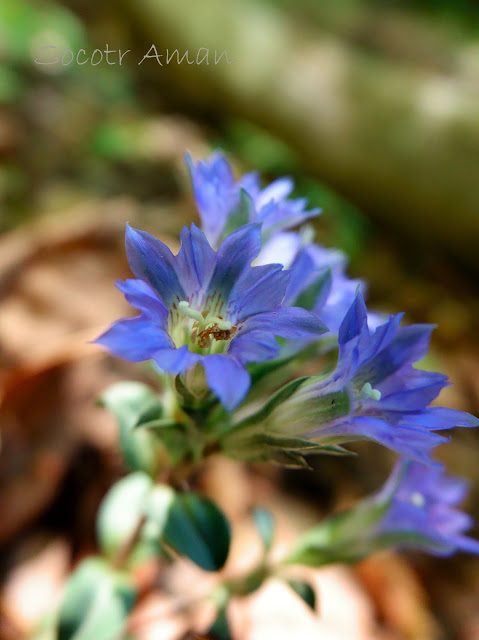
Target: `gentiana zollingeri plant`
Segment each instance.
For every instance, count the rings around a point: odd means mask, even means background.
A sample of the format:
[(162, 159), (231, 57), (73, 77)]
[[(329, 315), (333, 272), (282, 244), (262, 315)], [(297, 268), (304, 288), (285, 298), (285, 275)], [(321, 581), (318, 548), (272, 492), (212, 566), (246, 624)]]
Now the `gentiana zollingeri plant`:
[[(398, 462), (382, 490), (346, 511), (332, 516), (303, 534), (275, 565), (268, 558), (275, 528), (270, 513), (259, 507), (253, 515), (264, 546), (264, 558), (249, 574), (223, 583), (210, 594), (218, 613), (210, 636), (228, 638), (226, 611), (230, 597), (251, 593), (272, 575), (284, 580), (314, 609), (314, 591), (309, 584), (290, 578), (289, 565), (319, 566), (339, 562), (354, 562), (383, 548), (412, 548), (443, 556), (461, 550), (479, 554), (479, 543), (463, 534), (472, 525), (469, 517), (455, 508), (465, 495), (465, 482), (448, 476), (431, 457), (432, 448), (447, 439), (435, 432), (457, 426), (479, 427), (477, 418), (460, 411), (429, 405), (447, 383), (447, 377), (413, 366), (426, 354), (433, 325), (401, 325), (402, 314), (385, 317), (366, 310), (364, 282), (348, 279), (343, 253), (317, 245), (305, 221), (321, 213), (318, 209), (308, 210), (305, 199), (291, 199), (292, 180), (282, 177), (262, 190), (258, 173), (248, 173), (237, 181), (225, 156), (215, 152), (208, 160), (196, 162), (186, 156), (202, 227), (183, 228), (178, 255), (148, 233), (126, 226), (126, 251), (133, 278), (117, 284), (139, 315), (118, 321), (95, 341), (117, 356), (135, 362), (151, 361), (159, 377), (157, 390), (136, 382), (121, 382), (106, 391), (100, 399), (118, 421), (120, 450), (131, 473), (112, 486), (100, 507), (97, 524), (100, 555), (83, 561), (68, 581), (56, 624), (59, 640), (112, 640), (127, 634), (127, 618), (137, 598), (130, 571), (147, 557), (182, 555), (206, 571), (220, 571), (228, 556), (231, 530), (227, 518), (212, 500), (189, 489), (189, 481), (212, 453), (238, 460), (307, 468), (307, 454), (349, 455), (343, 444), (358, 440), (375, 441), (399, 454)], [(306, 360), (327, 362), (317, 375), (297, 377)]]

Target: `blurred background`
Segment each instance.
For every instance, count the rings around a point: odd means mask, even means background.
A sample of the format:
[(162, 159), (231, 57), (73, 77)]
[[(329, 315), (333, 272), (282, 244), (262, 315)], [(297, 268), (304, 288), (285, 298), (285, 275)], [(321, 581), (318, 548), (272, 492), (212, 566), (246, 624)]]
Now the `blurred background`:
[[(282, 174), (295, 177), (296, 193), (324, 210), (316, 224), (317, 242), (343, 249), (350, 257), (349, 275), (368, 279), (370, 306), (385, 312), (406, 311), (407, 321), (438, 323), (427, 365), (448, 374), (454, 384), (440, 396), (443, 404), (479, 414), (479, 6), (476, 0), (155, 0), (82, 1), (0, 0), (0, 579), (0, 637), (7, 640), (30, 636), (57, 600), (65, 576), (78, 559), (95, 550), (94, 515), (104, 492), (122, 472), (112, 420), (94, 404), (96, 396), (110, 383), (122, 378), (149, 380), (148, 369), (116, 361), (86, 343), (128, 310), (113, 282), (129, 274), (122, 243), (126, 220), (174, 244), (180, 228), (196, 216), (183, 156), (187, 148), (196, 160), (221, 147), (239, 172), (259, 168), (267, 182)], [(332, 568), (316, 574), (322, 611), (319, 622), (289, 595), (265, 592), (236, 612), (238, 637), (457, 640), (479, 639), (479, 560), (463, 556), (439, 561), (421, 556), (381, 554), (353, 568)], [(392, 459), (372, 444), (355, 460), (313, 459), (314, 473), (278, 473), (258, 467), (248, 471), (217, 461), (200, 480), (237, 522), (239, 532), (248, 507), (258, 499), (272, 504), (285, 536), (381, 485)], [(471, 494), (466, 508), (479, 520), (479, 433), (456, 431), (453, 441), (437, 453), (451, 471), (471, 479)], [(182, 619), (160, 630), (157, 603), (148, 592), (138, 606), (154, 612), (133, 636), (140, 638), (187, 637)], [(245, 532), (237, 551), (238, 563), (250, 552)]]

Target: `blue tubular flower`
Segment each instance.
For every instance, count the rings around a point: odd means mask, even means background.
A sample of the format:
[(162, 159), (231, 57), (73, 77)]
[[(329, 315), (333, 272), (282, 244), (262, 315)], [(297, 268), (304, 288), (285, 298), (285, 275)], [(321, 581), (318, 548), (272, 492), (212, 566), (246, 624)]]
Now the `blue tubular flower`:
[(388, 481), (377, 499), (382, 500), (391, 500), (389, 508), (384, 516), (374, 528), (374, 535), (387, 537), (392, 534), (399, 542), (399, 547), (422, 549), (435, 555), (448, 556), (458, 550), (479, 554), (479, 542), (469, 538), (463, 534), (474, 525), (471, 517), (455, 508), (465, 498), (467, 491), (467, 483), (463, 479), (447, 475), (441, 466), (429, 467), (408, 461), (398, 461)]
[[(321, 316), (329, 330), (329, 335), (337, 335), (341, 322), (353, 301), (358, 290), (365, 293), (365, 286), (362, 281), (348, 278), (345, 274), (346, 261), (342, 253), (338, 251), (324, 248), (314, 244), (310, 244), (301, 249), (295, 257), (291, 267), (293, 274), (285, 297), (289, 304), (294, 304), (309, 289), (314, 292), (312, 298), (308, 301), (310, 310)], [(315, 293), (314, 282), (319, 284)]]
[[(292, 180), (286, 177), (278, 179), (265, 188), (261, 190), (259, 174), (255, 172), (245, 174), (239, 181), (235, 181), (231, 167), (225, 157), (220, 152), (214, 152), (208, 160), (194, 163), (188, 153), (186, 160), (190, 172), (196, 202), (205, 234), (213, 247), (217, 246), (231, 222), (235, 228), (245, 223), (258, 222), (262, 224), (263, 237), (268, 236), (278, 231), (296, 226), (309, 218), (319, 215), (320, 209), (305, 210), (308, 201), (304, 198), (293, 200), (287, 199), (294, 187)], [(238, 214), (241, 204), (242, 193), (247, 201), (244, 214), (247, 219), (238, 218), (238, 223), (233, 223), (234, 216)]]
[(386, 483), (378, 493), (359, 502), (353, 507), (328, 518), (299, 537), (285, 563), (290, 564), (302, 563), (317, 566), (340, 562), (355, 562), (374, 552), (387, 548), (423, 550), (437, 556), (448, 556), (459, 550), (479, 554), (479, 542), (466, 536), (465, 532), (472, 527), (473, 520), (455, 507), (465, 498), (467, 484), (464, 480), (447, 475), (441, 466), (430, 467), (409, 461), (399, 460)]
[(279, 349), (275, 337), (300, 338), (323, 333), (326, 329), (315, 315), (299, 308), (281, 306), (290, 274), (278, 264), (250, 267), (251, 263), (260, 251), (261, 243), (260, 225), (254, 224), (244, 226), (226, 238), (217, 251), (213, 251), (204, 234), (194, 225), (189, 229), (185, 227), (181, 233), (181, 249), (175, 257), (166, 245), (147, 233), (126, 226), (126, 249), (131, 270), (137, 279), (119, 283), (119, 287), (129, 302), (142, 312), (137, 317), (120, 320), (96, 340), (117, 355), (132, 361), (154, 360), (159, 367), (170, 374), (184, 373), (199, 363), (203, 365), (209, 387), (229, 411), (237, 406), (248, 391), (251, 379), (244, 366), (249, 362), (258, 362), (277, 356)]
[[(310, 241), (309, 233), (305, 229), (303, 233), (283, 232), (273, 235), (265, 244), (257, 261), (258, 265), (281, 260), (282, 264), (291, 269), (292, 273), (285, 298), (285, 303), (304, 307), (319, 315), (329, 330), (323, 338), (337, 336), (341, 323), (359, 290), (363, 296), (366, 292), (366, 286), (362, 280), (349, 278), (346, 274), (347, 258), (341, 251), (323, 247)], [(368, 317), (370, 326), (375, 327), (384, 319), (380, 314), (369, 312)], [(328, 341), (323, 345), (328, 347)]]
[(468, 427), (479, 427), (479, 420), (465, 412), (444, 408), (427, 406), (447, 383), (447, 378), (442, 374), (415, 369), (412, 365), (425, 355), (433, 327), (429, 325), (414, 325), (399, 327), (402, 314), (395, 315), (371, 332), (367, 322), (367, 309), (359, 292), (339, 328), (339, 358), (335, 371), (325, 379), (314, 379), (300, 388), (281, 408), (281, 414), (276, 419), (276, 428), (295, 430), (302, 429), (301, 433), (320, 443), (341, 443), (361, 439), (373, 440), (407, 457), (430, 464), (429, 452), (432, 447), (446, 439), (432, 432), (457, 426)]

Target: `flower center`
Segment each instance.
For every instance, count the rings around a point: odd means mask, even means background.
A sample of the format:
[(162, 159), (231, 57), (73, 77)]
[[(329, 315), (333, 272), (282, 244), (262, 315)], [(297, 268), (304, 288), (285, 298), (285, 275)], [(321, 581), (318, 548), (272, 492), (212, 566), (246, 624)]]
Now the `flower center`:
[(201, 312), (191, 307), (188, 301), (180, 301), (178, 304), (178, 320), (170, 333), (177, 347), (187, 343), (191, 350), (200, 353), (220, 353), (226, 351), (229, 343), (237, 331), (237, 327), (232, 325), (230, 321), (226, 320), (220, 315), (211, 315), (208, 309)]

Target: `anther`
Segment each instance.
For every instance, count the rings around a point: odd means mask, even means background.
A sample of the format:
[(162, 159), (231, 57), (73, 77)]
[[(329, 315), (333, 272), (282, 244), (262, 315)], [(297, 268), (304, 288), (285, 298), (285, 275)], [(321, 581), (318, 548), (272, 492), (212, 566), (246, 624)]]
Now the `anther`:
[(425, 500), (424, 496), (420, 493), (419, 492), (415, 492), (411, 495), (410, 499), (411, 503), (418, 507), (423, 507), (425, 504)]
[(364, 400), (371, 399), (375, 401), (380, 401), (382, 393), (378, 390), (373, 388), (371, 384), (368, 382), (363, 385), (363, 387), (359, 393), (359, 397)]

